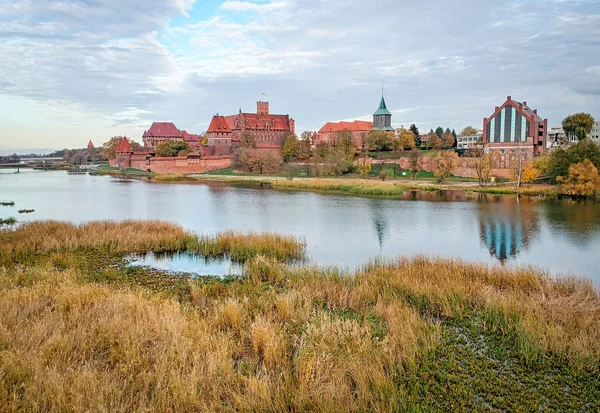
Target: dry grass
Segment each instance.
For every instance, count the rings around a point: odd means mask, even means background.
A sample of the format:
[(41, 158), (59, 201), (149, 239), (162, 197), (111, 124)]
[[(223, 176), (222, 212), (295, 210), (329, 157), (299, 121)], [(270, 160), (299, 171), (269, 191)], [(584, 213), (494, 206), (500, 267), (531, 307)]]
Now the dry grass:
[(313, 190), (332, 192), (340, 192), (355, 195), (365, 196), (370, 195), (389, 196), (402, 195), (405, 189), (404, 186), (393, 183), (388, 183), (370, 180), (369, 181), (363, 180), (323, 179), (289, 180), (280, 180), (272, 181), (272, 187), (278, 189), (290, 189)]
[[(413, 378), (425, 364), (435, 366), (425, 371), (425, 383), (442, 380), (442, 367), (430, 357), (440, 348), (445, 320), (482, 320), (483, 329), (515, 341), (516, 357), (531, 362), (552, 357), (567, 366), (597, 372), (600, 355), (600, 298), (589, 282), (573, 280), (554, 281), (532, 269), (513, 270), (448, 260), (409, 259), (371, 263), (352, 276), (307, 266), (288, 267), (274, 259), (257, 256), (246, 263), (252, 275), (247, 279), (224, 282), (189, 280), (187, 299), (178, 301), (135, 285), (91, 283), (74, 262), (78, 257), (67, 251), (91, 245), (108, 248), (105, 242), (75, 235), (80, 227), (57, 227), (57, 240), (46, 233), (36, 242), (25, 239), (43, 227), (25, 226), (10, 235), (3, 233), (2, 251), (30, 248), (42, 255), (34, 264), (0, 266), (0, 411), (112, 411), (399, 411), (420, 403), (432, 402), (430, 397), (410, 397), (424, 382)], [(144, 249), (157, 241), (137, 227), (140, 232), (116, 231), (110, 245), (113, 250)], [(164, 223), (162, 238), (175, 246), (186, 233)], [(227, 237), (231, 249), (244, 236)], [(448, 400), (458, 397), (442, 386)], [(483, 373), (470, 373), (480, 380), (489, 381)], [(158, 222), (143, 227), (153, 234)]]

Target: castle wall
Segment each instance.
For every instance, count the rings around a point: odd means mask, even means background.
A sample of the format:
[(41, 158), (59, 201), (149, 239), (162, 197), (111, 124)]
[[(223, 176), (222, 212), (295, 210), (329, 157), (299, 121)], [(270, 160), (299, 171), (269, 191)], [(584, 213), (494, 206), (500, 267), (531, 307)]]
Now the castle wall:
[[(456, 167), (452, 170), (452, 174), (456, 176), (475, 178), (477, 178), (477, 174), (475, 168), (475, 158), (459, 158)], [(386, 164), (394, 163), (399, 165), (403, 169), (409, 169), (410, 165), (410, 160), (406, 157), (397, 159), (379, 160), (372, 159), (373, 164), (380, 163), (388, 163)], [(513, 172), (512, 168), (493, 168), (491, 174), (491, 176), (510, 179), (512, 178)], [(424, 157), (420, 159), (421, 170), (429, 172), (434, 172), (436, 168), (436, 163), (434, 159)]]
[[(227, 168), (231, 166), (231, 156), (219, 156), (189, 157), (185, 156), (179, 157), (153, 157), (147, 158), (145, 154), (130, 156), (130, 165), (129, 167), (146, 171), (149, 170), (152, 172), (160, 174), (181, 174), (204, 173)], [(110, 163), (111, 166), (119, 167), (118, 160), (111, 160)]]

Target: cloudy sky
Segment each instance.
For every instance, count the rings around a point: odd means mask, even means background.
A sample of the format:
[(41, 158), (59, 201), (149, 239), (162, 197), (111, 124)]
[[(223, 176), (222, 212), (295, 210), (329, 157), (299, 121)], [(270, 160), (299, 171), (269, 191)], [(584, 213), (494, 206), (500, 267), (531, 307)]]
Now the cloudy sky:
[(298, 131), (320, 128), (326, 121), (369, 118), (378, 105), (382, 81), (395, 126), (416, 123), (422, 130), (446, 125), (458, 130), (468, 124), (479, 125), (507, 95), (526, 101), (555, 126), (570, 112), (584, 111), (600, 118), (600, 0), (421, 0), (276, 0), (270, 1), (205, 0), (0, 0), (0, 149), (84, 147), (90, 137), (97, 145), (114, 135), (126, 134), (141, 141), (141, 134), (154, 121), (174, 121), (179, 128), (198, 133), (206, 129), (213, 114), (255, 110), (256, 100), (269, 99), (272, 113), (288, 113), (296, 119)]

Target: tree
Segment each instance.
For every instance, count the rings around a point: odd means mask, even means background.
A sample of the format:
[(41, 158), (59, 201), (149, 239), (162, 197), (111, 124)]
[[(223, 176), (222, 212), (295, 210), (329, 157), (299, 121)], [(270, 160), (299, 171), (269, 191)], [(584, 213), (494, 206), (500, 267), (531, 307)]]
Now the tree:
[(302, 141), (307, 142), (310, 144), (312, 144), (312, 138), (314, 134), (314, 132), (312, 131), (303, 131), (300, 137), (301, 142)]
[(188, 143), (181, 140), (176, 141), (164, 141), (159, 144), (156, 148), (156, 156), (161, 157), (166, 157), (185, 156), (191, 152), (191, 148)]
[(577, 113), (566, 117), (562, 122), (563, 129), (566, 135), (570, 138), (577, 137), (578, 140), (581, 141), (588, 137), (593, 127), (594, 123), (594, 118), (590, 114), (584, 113)]
[[(108, 141), (103, 144), (103, 150), (102, 154), (104, 159), (111, 160), (116, 158), (116, 149), (120, 140), (124, 137), (120, 136), (114, 136)], [(128, 138), (128, 141), (133, 151), (140, 151), (144, 148), (138, 143)]]
[(353, 165), (352, 160), (349, 160), (348, 156), (340, 151), (336, 150), (328, 153), (325, 159), (326, 168), (328, 173), (331, 175), (341, 175), (345, 174), (349, 172)]
[(454, 146), (455, 140), (454, 136), (452, 135), (451, 131), (447, 130), (443, 135), (441, 139), (442, 139), (442, 147), (446, 148), (450, 148)]
[(325, 158), (329, 152), (329, 148), (330, 149), (328, 144), (324, 142), (319, 142), (316, 146), (315, 155), (319, 158)]
[(251, 149), (255, 149), (257, 146), (255, 138), (249, 133), (248, 132), (244, 132), (240, 137), (240, 147), (248, 148)]
[(410, 130), (404, 128), (400, 128), (396, 130), (396, 135), (398, 142), (399, 147), (403, 149), (411, 149), (415, 147), (415, 137), (414, 133)]
[(440, 138), (442, 137), (444, 133), (444, 129), (440, 126), (438, 126), (435, 131), (435, 134)]
[(436, 168), (434, 174), (438, 179), (442, 184), (446, 178), (451, 175), (452, 170), (455, 168), (458, 162), (458, 154), (453, 151), (445, 151), (441, 152), (438, 152), (434, 158), (436, 164)]
[(208, 143), (208, 135), (206, 134), (204, 135), (203, 136), (203, 137), (201, 141), (201, 145), (207, 145)]
[(233, 162), (234, 167), (250, 172), (262, 174), (273, 174), (279, 172), (282, 164), (282, 159), (280, 155), (274, 152), (247, 148), (239, 148), (234, 155)]
[(547, 161), (547, 170), (541, 172), (544, 173), (552, 180), (556, 180), (558, 176), (567, 176), (569, 172), (569, 167), (574, 164), (580, 163), (587, 159), (591, 161), (596, 168), (600, 167), (600, 147), (592, 140), (587, 138), (566, 149), (560, 147), (553, 150), (550, 154)]
[(480, 132), (477, 129), (470, 125), (466, 127), (461, 131), (460, 136), (467, 136), (476, 135)]
[(409, 153), (409, 171), (410, 169), (412, 179), (414, 180), (417, 174), (421, 169), (421, 153), (418, 149), (414, 148)]
[(371, 172), (372, 166), (372, 160), (369, 156), (364, 155), (358, 159), (358, 170), (361, 175), (363, 178)]
[(431, 148), (437, 149), (441, 149), (443, 145), (443, 142), (441, 138), (435, 133), (428, 135), (428, 146)]
[(367, 146), (370, 151), (388, 151), (392, 149), (393, 142), (392, 137), (387, 131), (381, 130), (371, 130), (368, 135), (367, 140)]
[(379, 174), (379, 178), (383, 181), (389, 176), (389, 173), (387, 169), (383, 168), (382, 168)]
[(590, 198), (595, 197), (600, 188), (600, 176), (596, 167), (590, 160), (584, 160), (584, 161), (570, 166), (568, 177), (559, 177), (558, 181), (560, 185), (560, 194), (569, 195), (575, 197), (585, 197)]
[(421, 145), (420, 137), (420, 133), (418, 128), (415, 124), (411, 124), (409, 129), (413, 134), (415, 138), (415, 145), (416, 147), (420, 147)]
[(527, 155), (526, 150), (521, 148), (514, 150), (513, 176), (514, 181), (515, 179), (516, 190), (520, 187), (524, 181), (524, 173), (528, 164)]
[(493, 166), (493, 162), (492, 155), (488, 153), (482, 153), (479, 157), (475, 159), (475, 163), (474, 168), (477, 175), (478, 181), (480, 186), (486, 186), (491, 177), (491, 174)]
[(300, 151), (298, 138), (294, 135), (289, 135), (286, 139), (283, 148), (283, 157), (284, 161), (288, 162), (297, 159)]

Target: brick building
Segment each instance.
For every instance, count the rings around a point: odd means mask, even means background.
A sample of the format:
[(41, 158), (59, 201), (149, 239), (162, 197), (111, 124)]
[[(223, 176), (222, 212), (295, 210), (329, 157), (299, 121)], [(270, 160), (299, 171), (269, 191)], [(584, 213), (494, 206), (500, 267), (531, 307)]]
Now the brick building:
[(530, 159), (541, 154), (546, 148), (548, 121), (540, 117), (535, 109), (531, 109), (527, 106), (527, 102), (519, 102), (508, 96), (506, 101), (500, 106), (495, 108), (494, 113), (488, 118), (484, 118), (483, 125), (483, 135), (482, 142), (486, 148), (486, 152), (494, 154), (494, 158), (496, 163), (495, 168), (511, 168), (516, 160), (520, 158)]
[(220, 150), (224, 150), (226, 145), (230, 145), (233, 152), (243, 135), (247, 134), (253, 138), (256, 144), (257, 149), (272, 150), (283, 150), (285, 136), (292, 134), (295, 135), (295, 120), (288, 115), (271, 114), (269, 110), (269, 103), (259, 101), (257, 104), (257, 109), (256, 113), (245, 113), (240, 109), (239, 113), (235, 115), (223, 116), (217, 114), (213, 118), (207, 132), (208, 138), (208, 146), (219, 146)]
[(373, 129), (373, 122), (355, 120), (352, 122), (327, 122), (318, 132), (316, 139), (312, 138), (314, 147), (320, 143), (330, 143), (335, 141), (340, 133), (349, 133), (352, 137), (354, 145), (357, 150), (361, 150), (363, 145), (370, 130)]
[(167, 141), (177, 141), (182, 140), (187, 142), (192, 146), (196, 146), (200, 144), (202, 139), (199, 135), (191, 134), (184, 130), (180, 130), (171, 122), (154, 122), (149, 130), (145, 131), (142, 138), (143, 138), (144, 147), (154, 149), (162, 142)]

